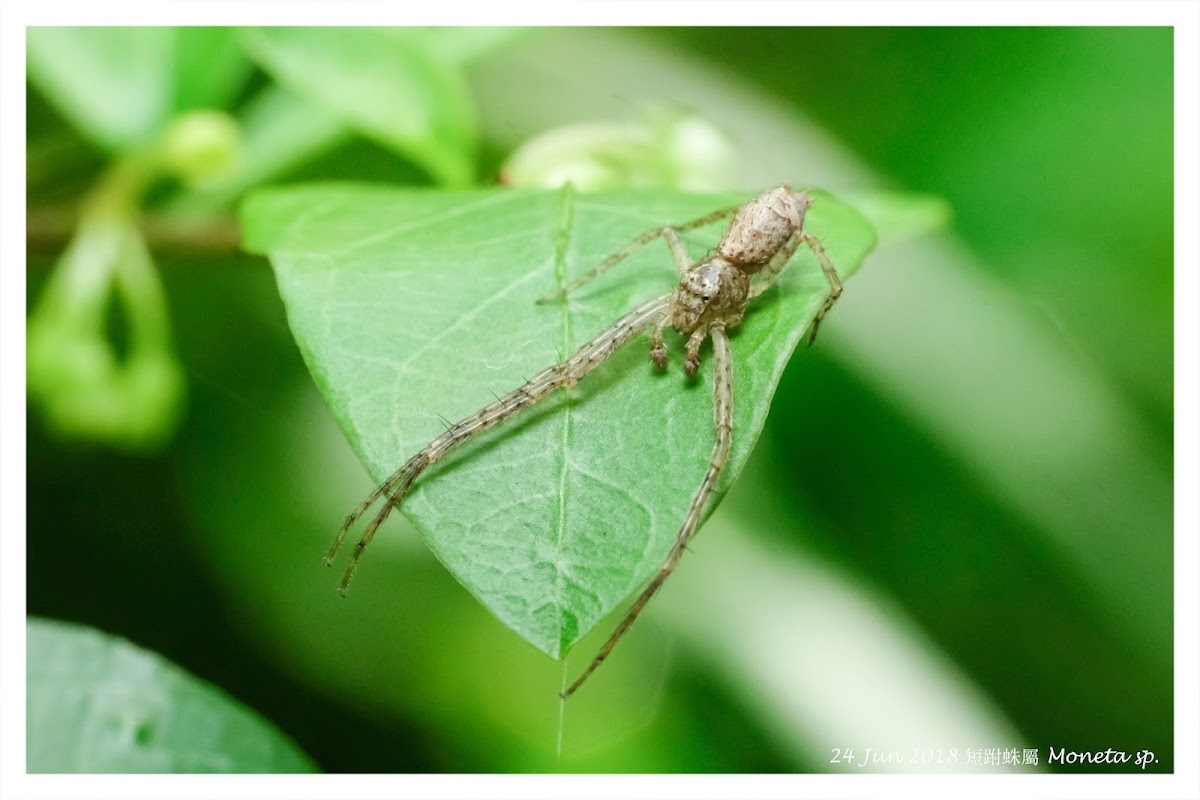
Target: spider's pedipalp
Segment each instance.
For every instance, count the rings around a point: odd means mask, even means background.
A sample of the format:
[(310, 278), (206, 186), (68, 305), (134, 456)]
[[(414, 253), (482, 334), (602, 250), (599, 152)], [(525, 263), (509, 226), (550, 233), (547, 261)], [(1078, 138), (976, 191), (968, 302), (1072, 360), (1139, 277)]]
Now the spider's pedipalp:
[(702, 345), (707, 336), (707, 332), (701, 328), (697, 328), (689, 338), (686, 347), (686, 356), (684, 366), (685, 372), (689, 379), (693, 379), (696, 377), (700, 362), (699, 352)]
[(667, 351), (663, 338), (664, 330), (670, 323), (670, 314), (664, 313), (654, 328), (651, 338), (650, 358), (657, 368), (664, 370), (667, 366)]

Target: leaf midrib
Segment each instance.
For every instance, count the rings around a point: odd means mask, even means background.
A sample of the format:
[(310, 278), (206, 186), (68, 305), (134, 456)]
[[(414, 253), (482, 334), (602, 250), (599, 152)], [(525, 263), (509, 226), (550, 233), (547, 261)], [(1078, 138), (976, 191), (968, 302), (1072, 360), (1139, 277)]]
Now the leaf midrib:
[[(558, 515), (558, 526), (555, 544), (555, 599), (559, 638), (559, 655), (567, 646), (564, 621), (565, 613), (563, 555), (563, 533), (566, 527), (569, 453), (570, 442), (573, 429), (573, 404), (569, 402), (563, 403), (563, 422), (559, 468)], [(567, 255), (571, 244), (575, 207), (575, 194), (571, 183), (566, 183), (560, 192), (561, 204), (558, 233), (555, 238), (555, 275), (557, 287), (560, 291), (567, 283)], [(562, 358), (574, 349), (573, 322), (569, 297), (563, 299), (562, 306)]]

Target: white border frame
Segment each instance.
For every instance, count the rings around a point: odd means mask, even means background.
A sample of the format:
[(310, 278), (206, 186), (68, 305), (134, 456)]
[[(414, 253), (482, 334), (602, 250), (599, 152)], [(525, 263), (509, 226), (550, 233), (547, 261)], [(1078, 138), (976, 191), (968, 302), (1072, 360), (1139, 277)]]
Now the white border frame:
[[(1198, 581), (1200, 514), (1195, 486), (1200, 486), (1200, 307), (1200, 181), (1198, 103), (1200, 96), (1200, 5), (1189, 0), (984, 2), (858, 0), (854, 2), (677, 2), (653, 0), (631, 4), (590, 0), (559, 4), (462, 2), (446, 0), (437, 3), (319, 2), (56, 2), (7, 2), (0, 10), (0, 256), (3, 266), (0, 314), (3, 378), (0, 400), (0, 643), (0, 795), (6, 798), (166, 798), (255, 797), (294, 800), (331, 797), (389, 798), (394, 797), (594, 798), (652, 796), (657, 800), (738, 797), (787, 798), (801, 794), (840, 798), (866, 796), (912, 797), (1193, 798), (1200, 796), (1196, 756), (1200, 751), (1200, 633)], [(24, 388), (25, 280), (24, 265), (25, 27), (32, 25), (288, 24), (293, 25), (461, 24), (464, 19), (480, 25), (717, 25), (852, 25), (867, 19), (874, 25), (1158, 25), (1175, 27), (1175, 629), (1175, 775), (600, 775), (581, 780), (571, 775), (61, 776), (25, 775), (25, 423)]]

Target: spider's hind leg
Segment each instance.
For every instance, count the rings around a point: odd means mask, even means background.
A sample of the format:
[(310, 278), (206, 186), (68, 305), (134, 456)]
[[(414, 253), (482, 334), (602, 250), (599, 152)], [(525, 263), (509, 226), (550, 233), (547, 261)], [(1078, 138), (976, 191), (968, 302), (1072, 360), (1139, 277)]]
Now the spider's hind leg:
[(829, 293), (814, 318), (808, 342), (810, 346), (814, 342), (821, 322), (840, 296), (843, 290), (842, 282), (821, 241), (817, 236), (801, 229), (792, 234), (763, 270), (754, 276), (749, 295), (752, 299), (766, 291), (778, 278), (786, 267), (801, 244), (808, 246), (816, 258), (829, 285)]
[(819, 238), (807, 232), (801, 232), (800, 236), (816, 257), (821, 267), (830, 288), (829, 294), (814, 318), (809, 339), (809, 347), (814, 342), (822, 320), (841, 295), (843, 290), (843, 285), (834, 266), (828, 256)]

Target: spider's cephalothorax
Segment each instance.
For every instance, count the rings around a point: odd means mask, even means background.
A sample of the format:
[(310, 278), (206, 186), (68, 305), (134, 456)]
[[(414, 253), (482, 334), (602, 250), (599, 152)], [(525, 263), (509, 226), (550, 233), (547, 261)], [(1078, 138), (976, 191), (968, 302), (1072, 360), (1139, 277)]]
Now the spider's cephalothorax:
[(703, 260), (685, 272), (672, 298), (671, 325), (682, 335), (691, 335), (701, 326), (708, 327), (719, 322), (730, 328), (740, 324), (750, 297), (749, 276), (759, 273), (788, 245), (789, 239), (802, 229), (805, 214), (811, 202), (809, 194), (792, 192), (787, 186), (781, 186), (759, 196), (739, 209), (716, 249), (716, 254)]
[(690, 335), (697, 329), (721, 323), (731, 328), (740, 323), (745, 311), (749, 294), (749, 280), (747, 275), (724, 258), (717, 256), (701, 262), (684, 274), (672, 297), (671, 325), (682, 335)]
[[(561, 696), (571, 696), (605, 659), (676, 566), (697, 527), (729, 454), (733, 422), (733, 388), (732, 355), (726, 329), (742, 323), (749, 301), (771, 286), (803, 242), (814, 252), (831, 290), (814, 317), (809, 340), (811, 345), (821, 321), (843, 290), (840, 280), (819, 239), (803, 230), (805, 215), (812, 202), (811, 194), (783, 185), (763, 193), (744, 205), (725, 208), (684, 224), (649, 230), (617, 251), (587, 273), (540, 302), (557, 300), (610, 268), (650, 241), (661, 237), (667, 241), (681, 281), (672, 292), (646, 302), (628, 312), (560, 362), (537, 373), (522, 386), (460, 421), (428, 444), (381, 484), (346, 518), (326, 557), (330, 564), (353, 523), (382, 496), (387, 499), (358, 542), (339, 588), (344, 595), (360, 556), (384, 520), (397, 507), (422, 471), (455, 447), (541, 400), (555, 390), (574, 385), (624, 345), (652, 327), (651, 360), (662, 369), (668, 364), (663, 332), (669, 325), (687, 337), (685, 371), (692, 378), (698, 373), (700, 348), (706, 339), (712, 338), (714, 359), (715, 441), (711, 458), (675, 541), (665, 560), (585, 671)], [(693, 264), (679, 234), (731, 217), (731, 223), (712, 254)]]
[[(689, 377), (696, 377), (699, 365), (699, 349), (715, 325), (731, 328), (741, 323), (749, 301), (769, 285), (788, 262), (801, 242), (807, 241), (825, 265), (824, 252), (818, 240), (803, 231), (804, 217), (813, 199), (807, 192), (795, 192), (785, 185), (761, 194), (743, 206), (724, 210), (725, 214), (734, 213), (734, 218), (712, 255), (690, 267), (678, 256), (684, 249), (677, 232), (688, 227), (665, 228), (653, 233), (667, 238), (681, 272), (680, 284), (671, 295), (669, 312), (654, 330), (650, 357), (659, 368), (666, 368), (667, 352), (661, 336), (668, 324), (688, 339), (684, 368)], [(842, 289), (830, 265), (830, 298), (814, 323), (813, 336), (821, 318)], [(752, 289), (750, 279), (761, 274), (756, 289)]]
[(699, 349), (714, 325), (731, 328), (742, 322), (749, 297), (749, 279), (746, 273), (721, 256), (713, 256), (690, 268), (681, 278), (679, 285), (671, 294), (669, 312), (656, 328), (652, 338), (651, 358), (659, 368), (666, 368), (666, 349), (662, 339), (662, 331), (668, 324), (681, 334), (688, 337), (687, 354), (685, 370), (689, 377), (695, 377), (699, 364)]

